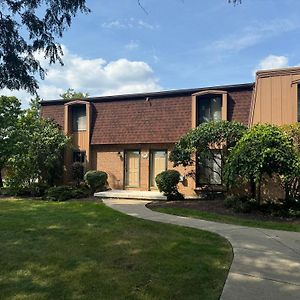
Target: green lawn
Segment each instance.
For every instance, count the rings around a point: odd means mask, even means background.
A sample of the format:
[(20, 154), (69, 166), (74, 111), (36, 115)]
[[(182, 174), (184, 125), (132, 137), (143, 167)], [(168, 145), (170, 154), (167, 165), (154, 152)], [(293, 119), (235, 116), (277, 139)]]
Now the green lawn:
[(240, 225), (254, 227), (281, 230), (300, 232), (300, 223), (284, 222), (280, 222), (259, 220), (242, 218), (228, 215), (224, 215), (211, 212), (196, 210), (195, 209), (163, 207), (164, 208), (153, 208), (153, 210), (161, 212), (170, 214), (183, 216), (196, 218), (224, 223)]
[(232, 248), (226, 240), (217, 235), (203, 231), (187, 228), (141, 220), (118, 213), (98, 202), (70, 202), (60, 203), (29, 200), (0, 200), (0, 299), (147, 299), (219, 299), (232, 259)]

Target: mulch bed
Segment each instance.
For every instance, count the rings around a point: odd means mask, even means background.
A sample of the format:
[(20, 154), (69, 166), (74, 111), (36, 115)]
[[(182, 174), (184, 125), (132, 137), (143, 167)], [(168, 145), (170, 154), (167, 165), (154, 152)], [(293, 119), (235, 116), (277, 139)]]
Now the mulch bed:
[(181, 208), (190, 209), (215, 213), (225, 215), (237, 217), (245, 219), (260, 220), (267, 221), (286, 222), (291, 223), (300, 224), (300, 218), (295, 219), (279, 217), (275, 216), (265, 215), (259, 211), (250, 213), (238, 213), (232, 210), (225, 207), (222, 200), (181, 200), (179, 201), (155, 201), (148, 204), (147, 205), (148, 208)]

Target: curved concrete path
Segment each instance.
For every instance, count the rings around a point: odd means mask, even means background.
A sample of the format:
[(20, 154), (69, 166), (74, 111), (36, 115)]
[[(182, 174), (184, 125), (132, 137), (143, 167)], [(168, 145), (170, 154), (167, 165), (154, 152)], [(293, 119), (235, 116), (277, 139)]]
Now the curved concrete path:
[(300, 233), (262, 229), (233, 225), (213, 222), (177, 216), (155, 212), (144, 206), (150, 201), (135, 200), (105, 199), (104, 203), (108, 206), (114, 209), (132, 216), (158, 222), (168, 223), (210, 231), (218, 234), (229, 240), (233, 248), (234, 254), (234, 258), (221, 297), (224, 300), (236, 300), (257, 299), (275, 300), (279, 299), (300, 300)]

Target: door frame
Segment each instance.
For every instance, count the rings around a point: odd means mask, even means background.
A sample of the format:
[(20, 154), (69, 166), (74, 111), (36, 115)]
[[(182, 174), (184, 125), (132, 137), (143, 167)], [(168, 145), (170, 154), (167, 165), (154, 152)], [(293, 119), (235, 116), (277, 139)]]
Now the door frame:
[(150, 149), (149, 152), (149, 171), (148, 184), (149, 188), (148, 189), (149, 191), (153, 189), (157, 190), (158, 189), (154, 186), (151, 186), (151, 182), (153, 170), (152, 171), (153, 163), (152, 165), (153, 152), (158, 151), (165, 152), (165, 159), (166, 157), (165, 164), (165, 170), (168, 170), (168, 149)]
[[(123, 176), (124, 180), (123, 181), (123, 189), (129, 189), (140, 188), (141, 184), (141, 150), (139, 149), (127, 149), (125, 150), (124, 151), (124, 155), (123, 172)], [(139, 154), (139, 167), (138, 172), (139, 170), (139, 175), (138, 186), (127, 186), (126, 184), (127, 179), (126, 175), (127, 167), (127, 156), (128, 152), (138, 152)]]

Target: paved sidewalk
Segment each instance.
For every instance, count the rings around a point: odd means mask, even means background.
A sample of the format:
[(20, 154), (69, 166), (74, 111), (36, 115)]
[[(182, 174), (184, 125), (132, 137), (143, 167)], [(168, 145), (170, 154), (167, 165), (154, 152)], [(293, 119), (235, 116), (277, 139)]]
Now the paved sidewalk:
[(168, 223), (210, 231), (219, 234), (229, 240), (234, 250), (234, 257), (228, 277), (225, 284), (221, 299), (226, 300), (242, 300), (253, 299), (278, 300), (276, 299), (289, 300), (300, 300), (300, 233), (262, 229), (219, 223), (165, 214), (149, 210), (144, 206), (150, 201), (135, 200), (105, 199), (104, 202), (107, 206), (132, 216), (140, 218), (159, 222)]

